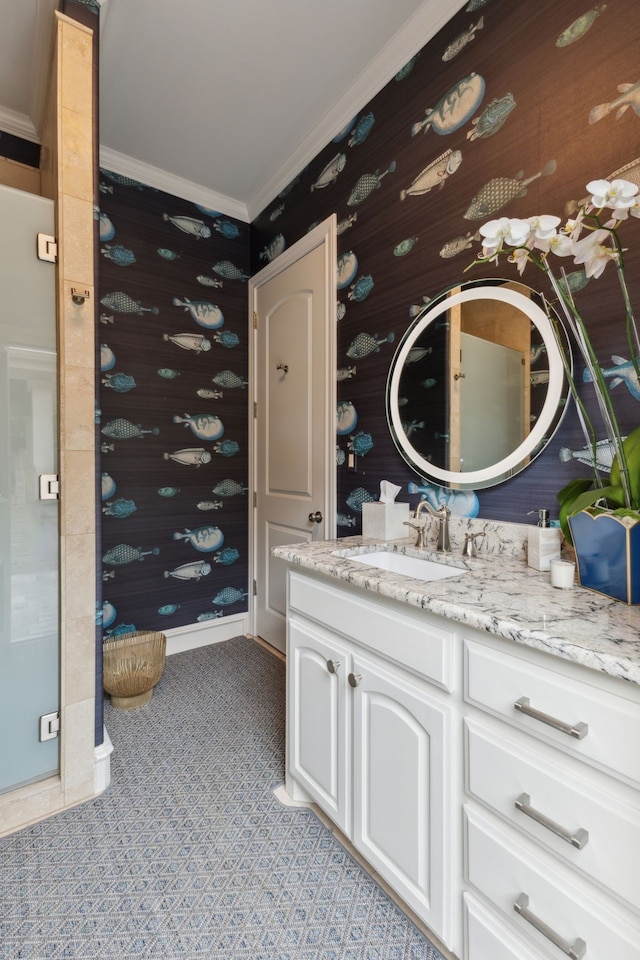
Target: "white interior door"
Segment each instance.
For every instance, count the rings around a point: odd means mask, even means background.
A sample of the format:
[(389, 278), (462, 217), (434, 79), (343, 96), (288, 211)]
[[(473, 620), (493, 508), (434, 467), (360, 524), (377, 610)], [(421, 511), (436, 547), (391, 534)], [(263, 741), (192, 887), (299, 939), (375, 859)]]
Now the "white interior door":
[(286, 645), (286, 570), (284, 562), (271, 557), (271, 547), (335, 536), (335, 315), (336, 289), (335, 217), (331, 217), (253, 278), (250, 301), (253, 305), (255, 323), (253, 376), (254, 488), (254, 632), (283, 652)]

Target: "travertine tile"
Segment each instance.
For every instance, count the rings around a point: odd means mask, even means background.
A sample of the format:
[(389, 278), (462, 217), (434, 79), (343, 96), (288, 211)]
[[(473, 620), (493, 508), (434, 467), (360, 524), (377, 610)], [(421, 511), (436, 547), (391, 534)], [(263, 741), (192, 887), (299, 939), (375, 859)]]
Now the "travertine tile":
[(70, 450), (93, 450), (95, 443), (95, 423), (94, 371), (87, 368), (68, 365), (60, 372), (61, 386), (60, 413), (60, 446)]
[(59, 184), (63, 193), (82, 199), (92, 201), (94, 190), (94, 178), (92, 166), (93, 146), (91, 126), (86, 117), (64, 107), (60, 119), (59, 141), (62, 149)]
[(92, 534), (95, 527), (95, 500), (96, 496), (95, 479), (95, 459), (93, 450), (68, 450), (62, 452), (60, 460), (62, 486), (60, 501), (60, 530), (63, 535)]
[(69, 280), (73, 285), (92, 288), (94, 283), (94, 234), (93, 201), (72, 196), (64, 196), (58, 203), (58, 225), (60, 244), (60, 267), (64, 281)]
[(64, 566), (62, 581), (62, 596), (65, 627), (70, 620), (82, 618), (95, 613), (95, 537), (89, 534), (61, 537), (61, 556)]
[[(94, 318), (95, 305), (94, 300), (94, 289), (86, 284), (72, 280), (65, 280), (63, 286), (62, 321), (62, 328), (60, 332), (60, 362), (64, 365), (70, 365), (95, 368)], [(73, 288), (80, 293), (85, 291), (89, 293), (89, 297), (81, 304), (74, 303), (72, 296)]]
[(92, 115), (92, 99), (93, 95), (92, 74), (92, 34), (89, 30), (85, 32), (72, 25), (64, 24), (62, 30), (60, 85), (65, 106), (90, 119)]
[(94, 715), (95, 705), (93, 697), (86, 700), (69, 704), (63, 708), (61, 715), (61, 734), (63, 738), (61, 756), (61, 772), (65, 786), (65, 802), (69, 804), (76, 803), (93, 795), (94, 771)]
[(63, 685), (65, 701), (67, 705), (95, 697), (95, 617), (86, 616), (79, 618), (66, 618), (65, 625), (65, 635), (64, 674)]

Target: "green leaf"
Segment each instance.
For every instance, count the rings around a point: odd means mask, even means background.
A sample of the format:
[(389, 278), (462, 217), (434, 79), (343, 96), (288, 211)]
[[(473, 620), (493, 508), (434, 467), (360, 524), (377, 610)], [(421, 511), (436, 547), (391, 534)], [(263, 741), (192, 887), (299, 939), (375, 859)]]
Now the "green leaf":
[(580, 494), (592, 488), (593, 480), (589, 478), (577, 478), (572, 480), (563, 488), (557, 494), (557, 499), (561, 505), (568, 501), (571, 502)]

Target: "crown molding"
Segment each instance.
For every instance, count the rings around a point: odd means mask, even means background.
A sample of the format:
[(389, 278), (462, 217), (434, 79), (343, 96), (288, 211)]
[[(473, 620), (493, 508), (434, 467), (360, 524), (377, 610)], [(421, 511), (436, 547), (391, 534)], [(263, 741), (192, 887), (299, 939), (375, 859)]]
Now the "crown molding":
[(247, 223), (250, 222), (246, 204), (242, 202), (206, 188), (168, 172), (101, 145), (99, 155), (100, 166), (115, 173), (126, 176), (162, 191), (227, 215)]
[(345, 93), (325, 115), (279, 169), (247, 203), (249, 221), (253, 221), (266, 207), (345, 126), (396, 74), (462, 7), (468, 0), (426, 0), (419, 9), (387, 43), (380, 53), (365, 69)]
[(39, 143), (40, 139), (33, 123), (29, 117), (25, 115), (9, 109), (5, 107), (0, 106), (0, 129), (4, 132), (32, 142)]

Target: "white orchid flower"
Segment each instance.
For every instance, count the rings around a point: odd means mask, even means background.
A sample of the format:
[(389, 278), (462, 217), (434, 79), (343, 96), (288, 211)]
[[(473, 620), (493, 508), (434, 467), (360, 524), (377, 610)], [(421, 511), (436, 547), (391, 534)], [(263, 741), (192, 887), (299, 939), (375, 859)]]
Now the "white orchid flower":
[(625, 210), (634, 205), (636, 195), (638, 191), (638, 186), (624, 179), (617, 179), (610, 182), (606, 180), (595, 180), (588, 183), (586, 189), (591, 195), (591, 202), (593, 206), (600, 209), (606, 207), (616, 210)]
[(598, 278), (603, 272), (609, 261), (618, 259), (618, 252), (602, 242), (610, 237), (609, 231), (605, 229), (600, 229), (594, 231), (573, 244), (574, 261), (576, 265), (584, 265), (587, 278)]
[(519, 274), (522, 276), (526, 266), (529, 261), (529, 251), (523, 247), (519, 247), (514, 249), (508, 259), (510, 262), (515, 264)]
[(528, 218), (528, 222), (532, 233), (536, 241), (543, 241), (551, 239), (555, 234), (558, 227), (561, 221), (559, 217), (550, 215), (539, 216)]
[(574, 252), (575, 243), (570, 236), (560, 233), (556, 233), (548, 242), (548, 251), (559, 257), (571, 256)]

